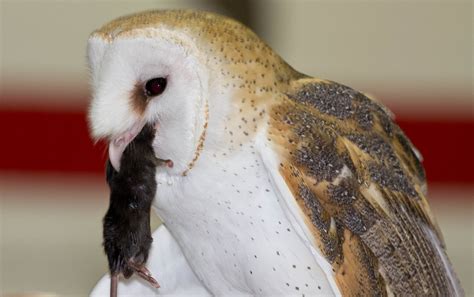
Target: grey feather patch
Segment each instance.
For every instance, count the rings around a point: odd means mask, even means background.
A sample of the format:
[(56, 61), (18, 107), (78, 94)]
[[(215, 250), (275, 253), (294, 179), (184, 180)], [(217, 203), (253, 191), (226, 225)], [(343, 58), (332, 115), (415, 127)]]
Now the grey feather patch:
[(352, 101), (359, 93), (352, 89), (342, 85), (334, 83), (317, 83), (307, 85), (300, 91), (296, 95), (294, 99), (302, 103), (313, 106), (322, 112), (336, 117), (341, 119), (345, 119), (351, 116), (354, 112)]
[(392, 190), (404, 193), (411, 197), (417, 197), (417, 193), (408, 179), (401, 168), (393, 167), (387, 167), (374, 162), (369, 165), (369, 170), (372, 180), (377, 183)]
[(344, 162), (342, 157), (338, 155), (337, 151), (334, 145), (330, 143), (321, 143), (318, 145), (314, 142), (308, 145), (298, 149), (295, 158), (297, 163), (306, 167), (310, 175), (315, 177), (319, 181), (327, 180), (331, 181), (339, 175), (344, 165)]
[(384, 139), (380, 136), (374, 133), (368, 134), (351, 134), (347, 136), (348, 139), (356, 144), (360, 148), (368, 154), (375, 155), (378, 159), (387, 161), (389, 164), (393, 164), (395, 165), (399, 164), (398, 160), (391, 145)]
[(340, 205), (352, 204), (352, 202), (356, 199), (357, 195), (355, 186), (351, 180), (344, 179), (337, 185), (331, 184), (328, 186), (328, 190), (329, 196), (331, 200)]

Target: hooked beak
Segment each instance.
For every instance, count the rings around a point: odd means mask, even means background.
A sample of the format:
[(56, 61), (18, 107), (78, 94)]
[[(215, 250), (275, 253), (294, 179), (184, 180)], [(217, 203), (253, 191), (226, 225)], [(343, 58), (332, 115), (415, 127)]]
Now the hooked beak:
[(126, 148), (134, 139), (140, 132), (145, 125), (144, 121), (135, 123), (130, 129), (114, 138), (110, 141), (108, 149), (109, 159), (113, 167), (116, 171), (120, 171), (120, 163), (122, 155)]

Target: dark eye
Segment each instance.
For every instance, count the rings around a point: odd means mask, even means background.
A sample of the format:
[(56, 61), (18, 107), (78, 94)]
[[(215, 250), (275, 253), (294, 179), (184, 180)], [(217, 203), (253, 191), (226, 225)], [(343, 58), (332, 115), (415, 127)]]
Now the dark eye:
[(154, 78), (147, 81), (145, 85), (145, 92), (148, 97), (156, 96), (162, 94), (164, 91), (166, 87), (167, 83), (167, 79), (162, 77), (157, 77), (159, 78)]

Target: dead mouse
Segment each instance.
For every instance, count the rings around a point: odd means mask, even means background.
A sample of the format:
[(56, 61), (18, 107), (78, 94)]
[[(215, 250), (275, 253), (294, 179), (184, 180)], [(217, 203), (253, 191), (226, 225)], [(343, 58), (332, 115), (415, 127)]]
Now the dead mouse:
[(110, 189), (110, 200), (108, 210), (103, 220), (103, 244), (108, 260), (111, 277), (111, 285), (110, 296), (116, 297), (119, 274), (128, 279), (134, 272), (158, 289), (159, 285), (145, 266), (148, 256), (152, 241), (150, 225), (150, 215), (151, 205), (155, 195), (157, 186), (155, 176), (157, 166), (167, 166), (172, 167), (173, 163), (169, 160), (163, 160), (156, 158), (152, 145), (155, 134), (155, 128), (151, 125), (145, 125), (143, 129), (127, 147), (121, 157), (120, 172), (116, 171), (108, 159), (106, 167), (106, 179)]

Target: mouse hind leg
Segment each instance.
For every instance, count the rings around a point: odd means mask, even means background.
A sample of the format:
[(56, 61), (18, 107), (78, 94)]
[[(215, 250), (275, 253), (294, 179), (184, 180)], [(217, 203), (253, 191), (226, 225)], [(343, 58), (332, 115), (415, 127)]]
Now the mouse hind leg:
[[(212, 296), (191, 269), (179, 246), (163, 224), (153, 234), (153, 241), (146, 266), (147, 265), (150, 274), (152, 274), (160, 280), (161, 288), (153, 288), (146, 282), (133, 276), (128, 280), (121, 279), (118, 285), (118, 296), (150, 296), (175, 295)], [(106, 297), (110, 296), (110, 274), (107, 274), (101, 278), (90, 294), (93, 297)], [(145, 270), (144, 274), (149, 275)], [(139, 275), (137, 271), (136, 275)]]

